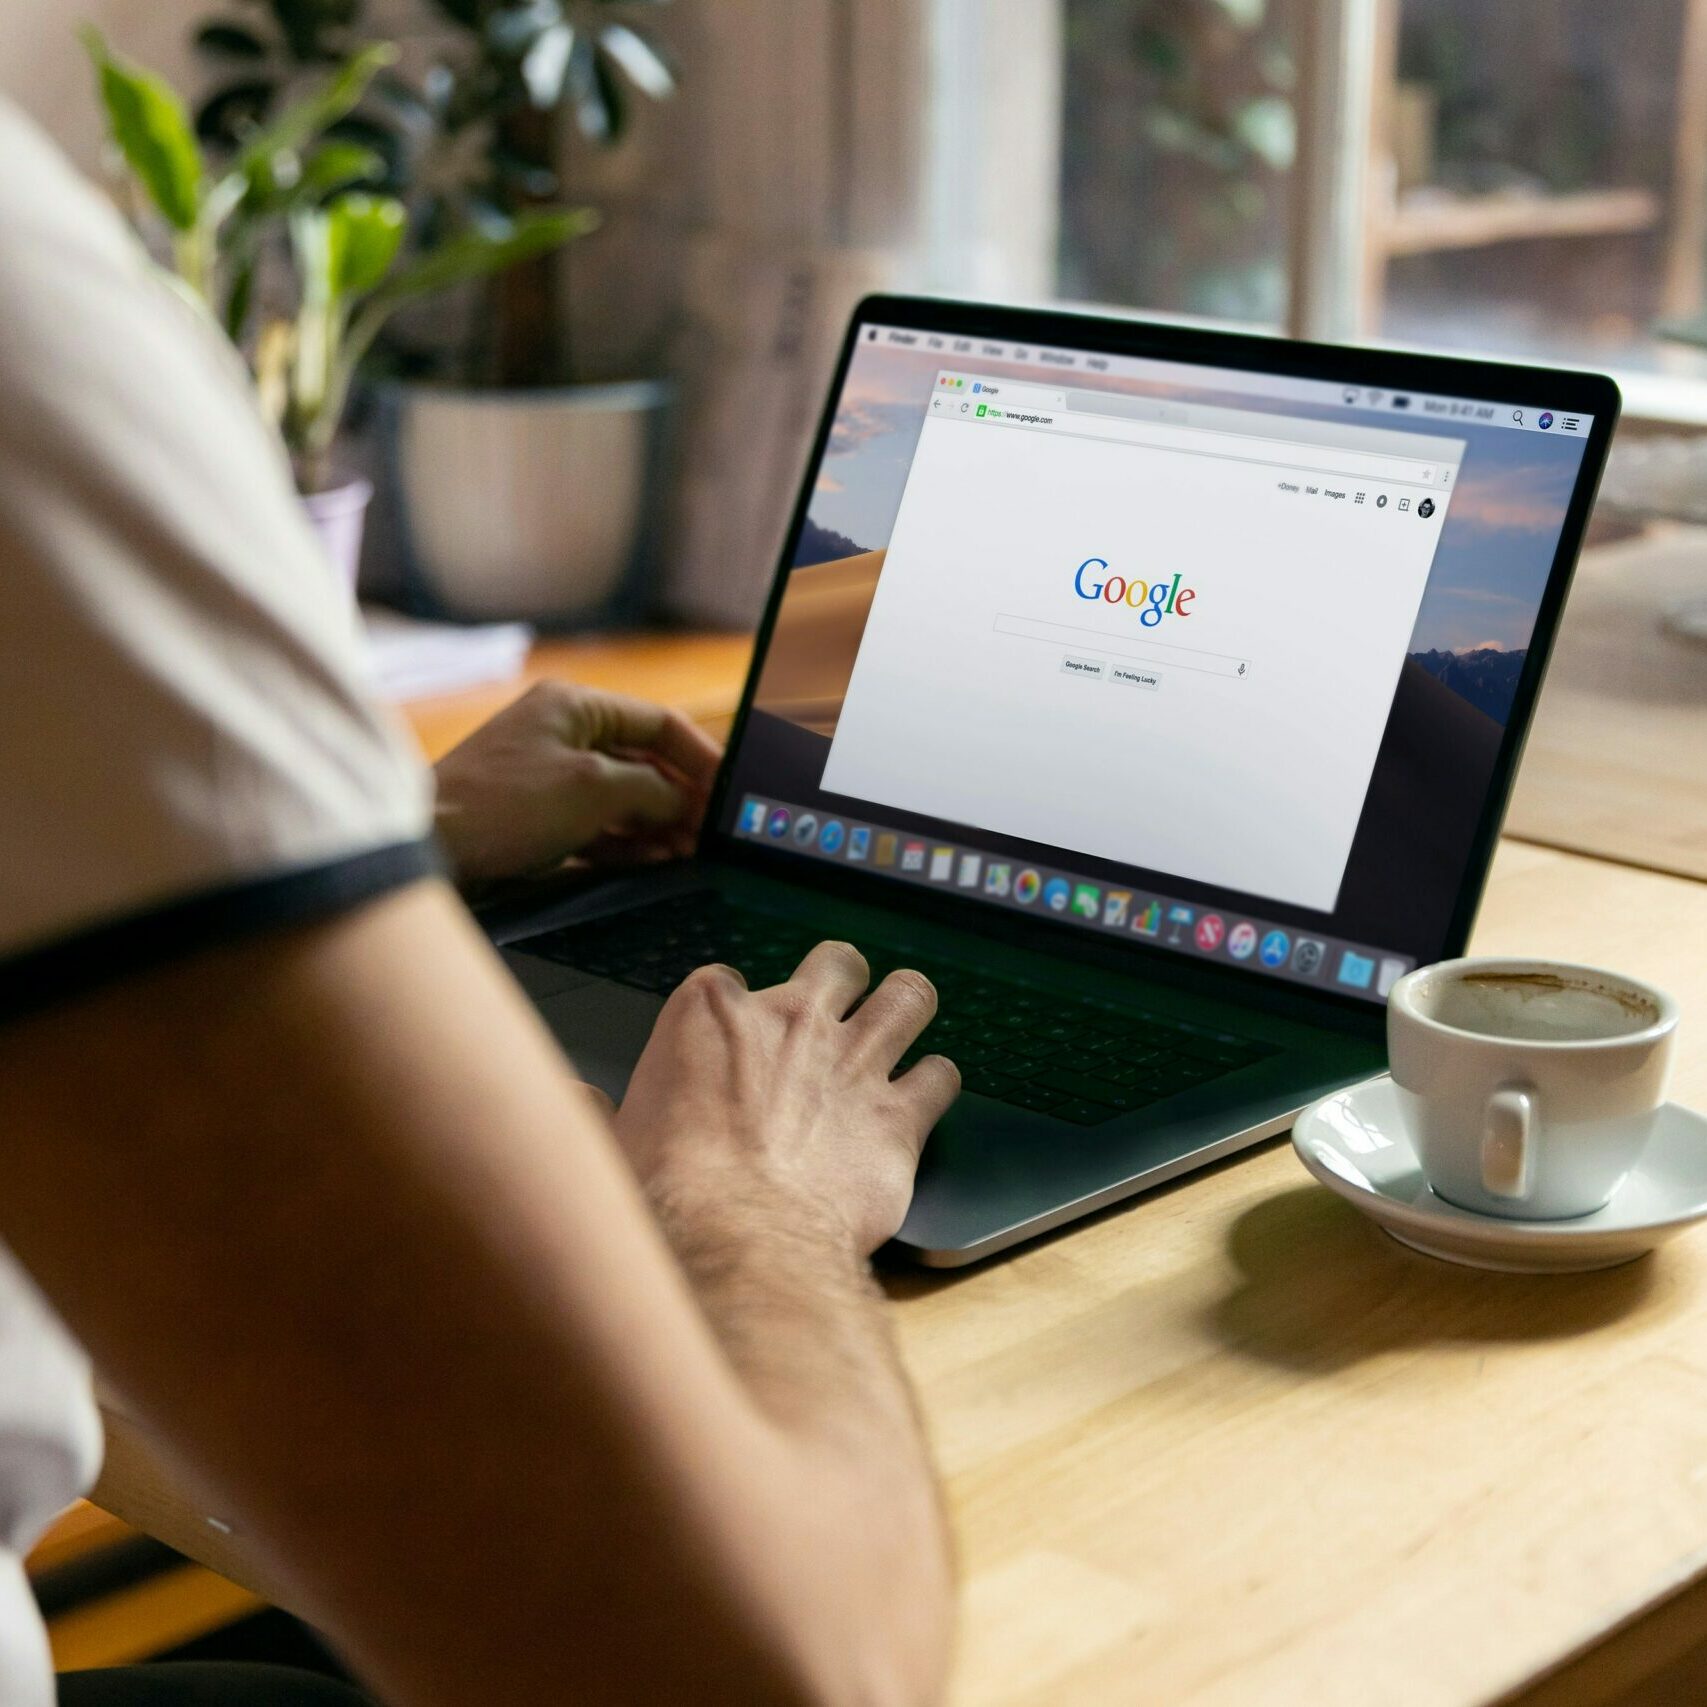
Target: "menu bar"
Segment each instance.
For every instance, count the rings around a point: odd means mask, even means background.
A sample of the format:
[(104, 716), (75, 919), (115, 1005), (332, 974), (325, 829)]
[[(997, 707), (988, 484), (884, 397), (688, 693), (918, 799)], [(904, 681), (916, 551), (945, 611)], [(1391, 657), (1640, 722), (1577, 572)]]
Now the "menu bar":
[(944, 358), (940, 365), (970, 366), (976, 361), (1012, 363), (1037, 368), (1040, 383), (1072, 374), (1141, 378), (1158, 383), (1301, 400), (1379, 416), (1396, 426), (1408, 419), (1428, 421), (1446, 420), (1479, 427), (1583, 437), (1591, 430), (1593, 415), (1559, 410), (1532, 399), (1494, 402), (1204, 366), (1144, 357), (1126, 357), (1057, 347), (965, 337), (892, 326), (867, 325), (862, 332), (863, 341), (883, 347), (915, 350)]
[(1382, 999), (1414, 962), (1384, 951), (1167, 896), (1145, 893), (896, 829), (824, 815), (811, 809), (746, 795), (741, 804), (735, 831), (744, 839), (777, 845), (794, 853), (863, 867), (891, 878), (950, 891), (1016, 910), (1050, 914), (1077, 926), (1206, 959), (1242, 964), (1271, 976), (1370, 999)]

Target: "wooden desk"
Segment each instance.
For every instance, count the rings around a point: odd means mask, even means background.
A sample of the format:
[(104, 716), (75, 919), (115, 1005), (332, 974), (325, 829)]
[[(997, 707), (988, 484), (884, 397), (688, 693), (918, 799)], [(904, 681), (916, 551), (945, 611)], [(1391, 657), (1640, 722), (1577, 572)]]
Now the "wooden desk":
[[(963, 1644), (952, 1699), (962, 1707), (1093, 1707), (1105, 1703), (1429, 1707), (1521, 1699), (1532, 1707), (1701, 1699), (1674, 1666), (1672, 1695), (1654, 1679), (1707, 1632), (1707, 1234), (1682, 1238), (1657, 1257), (1597, 1276), (1526, 1278), (1464, 1272), (1400, 1248), (1311, 1181), (1278, 1143), (965, 1274), (891, 1276), (896, 1322), (947, 1483), (966, 1578)], [(1475, 947), (1611, 962), (1672, 989), (1687, 1009), (1674, 1094), (1707, 1105), (1707, 884), (1508, 841), (1501, 847)], [(116, 1416), (101, 1504), (264, 1593), (234, 1537), (212, 1531), (155, 1465), (146, 1441)], [(734, 643), (726, 655), (666, 652), (703, 709), (739, 670)], [(635, 655), (601, 641), (603, 663), (642, 692)], [(436, 744), (454, 720), (440, 705), (426, 734)]]
[(674, 704), (721, 737), (730, 721), (752, 648), (751, 634), (688, 633), (546, 641), (536, 646), (521, 679), (412, 703), (404, 709), (427, 757), (435, 760), (531, 685), (545, 679), (561, 679)]
[(1663, 614), (1686, 599), (1707, 597), (1707, 528), (1658, 523), (1640, 536), (1585, 551), (1572, 588), (1507, 822), (1508, 835), (1707, 880), (1707, 648), (1664, 631)]

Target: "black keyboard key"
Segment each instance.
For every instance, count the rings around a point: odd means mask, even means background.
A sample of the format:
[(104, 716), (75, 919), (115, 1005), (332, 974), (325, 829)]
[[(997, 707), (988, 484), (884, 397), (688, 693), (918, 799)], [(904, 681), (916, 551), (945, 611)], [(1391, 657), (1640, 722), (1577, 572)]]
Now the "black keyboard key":
[(1032, 1112), (1047, 1113), (1059, 1106), (1064, 1100), (1059, 1093), (1050, 1091), (1029, 1084), (1019, 1086), (1002, 1099), (1011, 1105)]
[(1053, 1117), (1065, 1120), (1075, 1125), (1088, 1126), (1101, 1124), (1116, 1117), (1118, 1111), (1094, 1102), (1083, 1100), (1069, 1100), (1058, 1105), (1050, 1111)]
[(1055, 1070), (1047, 1070), (1035, 1076), (1031, 1082), (1040, 1088), (1057, 1091), (1064, 1097), (1098, 1102), (1121, 1113), (1142, 1107), (1156, 1099), (1133, 1088), (1110, 1085), (1078, 1073)]

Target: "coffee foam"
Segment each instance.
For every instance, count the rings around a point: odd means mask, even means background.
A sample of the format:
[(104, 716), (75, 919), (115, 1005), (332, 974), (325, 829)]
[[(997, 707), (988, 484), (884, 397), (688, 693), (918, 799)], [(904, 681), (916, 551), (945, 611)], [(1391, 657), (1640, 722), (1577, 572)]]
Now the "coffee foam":
[(1556, 1042), (1608, 1040), (1628, 1036), (1656, 1023), (1660, 1016), (1655, 1005), (1639, 993), (1614, 982), (1574, 977), (1556, 972), (1489, 969), (1458, 977), (1444, 976), (1430, 981), (1418, 1006), (1423, 1013), (1441, 1025), (1481, 1035), (1525, 1041)]

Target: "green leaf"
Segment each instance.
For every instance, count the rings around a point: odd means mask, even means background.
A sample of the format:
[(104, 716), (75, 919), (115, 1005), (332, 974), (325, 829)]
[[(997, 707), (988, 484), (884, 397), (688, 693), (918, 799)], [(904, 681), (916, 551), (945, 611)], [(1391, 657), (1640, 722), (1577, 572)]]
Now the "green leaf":
[(1221, 8), (1237, 27), (1246, 30), (1254, 29), (1262, 23), (1266, 10), (1266, 0), (1218, 0)]
[(199, 50), (215, 57), (242, 59), (263, 59), (266, 55), (267, 49), (260, 37), (246, 27), (219, 22), (203, 25), (195, 34), (195, 43)]
[(590, 41), (583, 37), (576, 41), (567, 66), (566, 86), (577, 126), (582, 136), (591, 142), (602, 145), (612, 140), (613, 121), (598, 74), (597, 56)]
[(521, 61), (520, 70), (530, 101), (534, 107), (544, 110), (554, 109), (562, 98), (565, 79), (575, 43), (575, 33), (568, 24), (559, 22), (542, 31), (533, 39)]
[(200, 208), (203, 182), (202, 165), (189, 113), (166, 82), (134, 65), (114, 59), (98, 31), (87, 25), (80, 34), (97, 72), (111, 134), (129, 168), (166, 221), (180, 233), (194, 228)]
[(676, 91), (676, 80), (669, 66), (655, 47), (630, 27), (620, 24), (604, 26), (599, 35), (599, 44), (604, 53), (617, 65), (640, 92), (656, 100), (666, 99)]
[(335, 297), (345, 299), (369, 293), (381, 284), (395, 261), (408, 224), (403, 204), (392, 198), (353, 193), (340, 198), (328, 207), (331, 286)]
[(1293, 163), (1296, 147), (1296, 126), (1291, 102), (1277, 93), (1257, 97), (1244, 104), (1233, 117), (1233, 129), (1238, 138), (1267, 165), (1276, 170), (1287, 170)]
[(387, 171), (386, 159), (377, 150), (347, 140), (328, 140), (305, 159), (298, 185), (300, 193), (317, 199), (359, 183), (374, 183), (384, 178)]
[(598, 216), (590, 209), (541, 210), (518, 217), (506, 234), (495, 235), (472, 231), (461, 234), (398, 273), (384, 291), (384, 298), (390, 306), (497, 273), (532, 257), (550, 252), (597, 226)]
[(281, 152), (299, 152), (334, 123), (352, 111), (379, 70), (395, 61), (399, 52), (393, 43), (374, 43), (351, 58), (320, 86), (250, 138), (239, 155), (237, 169), (250, 176), (261, 163)]

